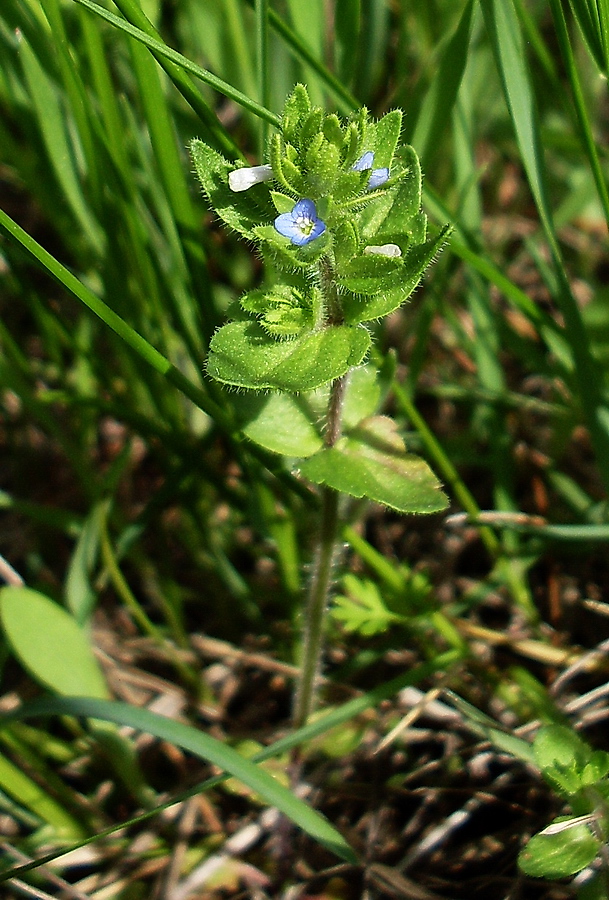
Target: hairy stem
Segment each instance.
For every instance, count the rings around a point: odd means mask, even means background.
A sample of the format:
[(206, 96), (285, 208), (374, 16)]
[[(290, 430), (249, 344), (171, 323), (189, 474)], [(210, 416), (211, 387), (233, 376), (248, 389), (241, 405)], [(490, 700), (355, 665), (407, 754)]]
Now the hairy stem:
[[(293, 721), (295, 729), (304, 726), (315, 706), (323, 645), (325, 615), (332, 583), (334, 562), (337, 554), (337, 539), (339, 519), (339, 493), (325, 485), (322, 491), (322, 511), (314, 565), (305, 614), (301, 665), (294, 702)], [(340, 436), (343, 401), (348, 375), (344, 375), (332, 384), (327, 414), (325, 441), (327, 447), (333, 446)]]
[[(303, 727), (315, 707), (323, 646), (325, 615), (332, 584), (334, 564), (336, 560), (340, 493), (324, 485), (322, 489), (322, 507), (312, 575), (304, 618), (302, 654), (299, 675), (294, 699), (293, 722), (295, 728)], [(323, 299), (323, 326), (328, 327), (342, 323), (343, 315), (337, 285), (333, 259), (330, 255), (320, 258), (318, 265), (318, 279)], [(344, 397), (349, 372), (332, 382), (326, 417), (324, 439), (325, 446), (330, 449), (340, 437)]]

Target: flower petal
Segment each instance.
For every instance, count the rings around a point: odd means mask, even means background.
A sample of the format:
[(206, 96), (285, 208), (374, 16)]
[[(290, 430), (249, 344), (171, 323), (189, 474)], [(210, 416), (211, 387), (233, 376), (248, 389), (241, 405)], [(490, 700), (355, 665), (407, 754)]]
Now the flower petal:
[(388, 167), (372, 170), (367, 187), (368, 190), (372, 190), (381, 186), (389, 179), (390, 171)]
[(367, 151), (351, 168), (355, 171), (363, 171), (368, 170), (372, 168), (374, 159), (374, 155), (373, 151)]
[(321, 235), (326, 229), (325, 223), (317, 216), (316, 208), (314, 202), (306, 197), (296, 202), (290, 213), (284, 213), (277, 216), (274, 222), (275, 229), (284, 236), (289, 238), (294, 245), (303, 246)]
[(291, 214), (290, 214), (295, 220), (301, 217), (312, 220), (317, 220), (317, 213), (315, 205), (313, 201), (305, 198), (298, 201), (293, 208)]
[(270, 179), (273, 175), (272, 167), (269, 165), (260, 165), (262, 166), (246, 167), (239, 168), (230, 172), (228, 177), (230, 189), (235, 192), (241, 192), (247, 190), (256, 184)]
[(288, 213), (283, 213), (277, 216), (274, 221), (274, 226), (277, 231), (284, 236), (293, 239), (295, 235), (300, 236), (301, 232), (293, 216), (293, 211)]

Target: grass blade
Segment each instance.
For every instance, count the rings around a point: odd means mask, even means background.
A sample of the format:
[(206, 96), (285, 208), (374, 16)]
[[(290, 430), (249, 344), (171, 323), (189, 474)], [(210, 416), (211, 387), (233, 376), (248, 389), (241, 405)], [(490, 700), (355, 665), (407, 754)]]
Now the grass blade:
[(434, 79), (421, 107), (411, 141), (422, 159), (428, 164), (435, 151), (441, 146), (441, 135), (449, 121), (457, 96), (467, 61), (468, 55), (474, 4), (473, 0), (469, 0), (462, 14), (456, 29), (447, 46), (441, 60), (438, 73)]
[(106, 304), (84, 285), (2, 210), (0, 210), (0, 231), (13, 240), (19, 243), (35, 261), (39, 264), (57, 281), (65, 287), (128, 344), (146, 362), (186, 394), (196, 405), (230, 430), (225, 414), (214, 402), (209, 399), (203, 390), (190, 381), (165, 357)]
[(609, 411), (603, 397), (603, 377), (591, 353), (588, 335), (584, 326), (580, 311), (569, 284), (549, 205), (544, 162), (537, 113), (526, 64), (526, 57), (517, 17), (511, 0), (482, 0), (482, 7), (504, 91), (530, 187), (552, 256), (558, 284), (558, 299), (565, 321), (565, 330), (571, 344), (583, 413), (596, 453), (597, 463), (606, 488), (609, 488)]
[(580, 126), (582, 138), (590, 163), (596, 186), (603, 209), (608, 228), (609, 230), (609, 193), (592, 132), (592, 128), (587, 111), (586, 104), (574, 57), (563, 9), (560, 0), (550, 0), (550, 6), (561, 51), (571, 86), (578, 121)]
[[(287, 752), (365, 712), (385, 700), (389, 699), (405, 687), (415, 685), (439, 671), (445, 672), (462, 658), (462, 653), (452, 650), (441, 654), (431, 661), (424, 663), (362, 695), (318, 717), (314, 721), (265, 748), (252, 757), (252, 762), (258, 763)], [(118, 830), (142, 823), (152, 818), (162, 811), (197, 794), (210, 789), (223, 781), (228, 776), (220, 775), (211, 778), (187, 790), (152, 809), (116, 826), (112, 826), (69, 847), (54, 851), (37, 860), (0, 872), (0, 882), (18, 876), (56, 859), (71, 851), (92, 843), (102, 838), (111, 836)]]
[[(258, 91), (259, 101), (263, 106), (268, 107), (270, 98), (268, 72), (268, 0), (256, 0), (255, 4), (256, 24), (256, 58), (258, 77)], [(268, 124), (262, 121), (260, 136), (260, 159), (263, 159), (268, 137)]]
[(41, 135), (53, 172), (64, 197), (76, 221), (98, 253), (103, 251), (104, 239), (98, 223), (93, 216), (82, 191), (75, 161), (75, 152), (68, 135), (65, 124), (65, 117), (54, 87), (29, 44), (22, 38), (21, 57), (25, 78), (41, 130)]
[[(232, 85), (191, 61), (159, 40), (123, 19), (106, 10), (90, 0), (74, 0), (114, 26), (151, 49), (154, 53), (168, 60), (180, 68), (192, 74), (205, 83), (258, 117), (267, 121), (275, 127), (279, 127), (280, 123), (279, 117), (236, 89)], [(230, 150), (234, 151), (233, 143)]]
[(34, 716), (67, 715), (104, 720), (152, 734), (162, 740), (170, 742), (219, 767), (241, 781), (263, 797), (269, 805), (274, 806), (312, 837), (340, 858), (353, 863), (357, 861), (355, 855), (340, 833), (330, 825), (327, 820), (284, 787), (273, 777), (230, 747), (195, 728), (143, 709), (119, 702), (72, 697), (37, 701), (22, 707), (15, 713), (6, 717), (4, 722)]
[[(360, 105), (359, 101), (327, 67), (314, 54), (303, 39), (293, 30), (275, 10), (269, 7), (269, 24), (277, 34), (281, 37), (292, 52), (294, 58), (306, 64), (323, 82), (328, 90), (335, 98), (340, 111), (344, 113), (350, 113)], [(247, 0), (251, 4), (255, 0)]]
[(578, 24), (589, 51), (599, 70), (606, 78), (608, 73), (609, 23), (609, 3), (605, 0), (592, 0), (588, 2), (584, 0), (570, 0), (571, 9)]

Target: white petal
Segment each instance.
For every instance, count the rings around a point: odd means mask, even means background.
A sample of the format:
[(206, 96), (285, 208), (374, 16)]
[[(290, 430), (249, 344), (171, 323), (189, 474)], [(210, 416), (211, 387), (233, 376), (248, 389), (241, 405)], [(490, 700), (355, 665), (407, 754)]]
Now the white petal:
[(397, 244), (389, 243), (378, 246), (366, 246), (363, 251), (364, 255), (379, 255), (391, 258), (401, 257), (402, 253), (400, 248)]
[(241, 192), (247, 190), (254, 185), (267, 180), (271, 178), (273, 174), (271, 165), (262, 165), (260, 166), (239, 168), (230, 172), (228, 177), (230, 189), (235, 192)]

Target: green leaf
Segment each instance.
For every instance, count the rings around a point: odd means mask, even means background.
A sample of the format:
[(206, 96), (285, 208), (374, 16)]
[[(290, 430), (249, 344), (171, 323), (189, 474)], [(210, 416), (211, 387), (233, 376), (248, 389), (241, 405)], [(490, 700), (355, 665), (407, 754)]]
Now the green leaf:
[(370, 295), (378, 293), (400, 282), (403, 278), (404, 261), (401, 257), (389, 258), (378, 255), (370, 255), (357, 257), (344, 266), (340, 274), (340, 284), (349, 290)]
[(321, 136), (321, 132), (324, 115), (322, 107), (313, 107), (308, 115), (303, 122), (299, 138), (299, 147), (302, 152), (306, 152), (316, 137)]
[(162, 740), (176, 745), (200, 758), (207, 760), (237, 778), (265, 799), (268, 804), (280, 810), (293, 822), (337, 856), (350, 862), (357, 862), (353, 852), (342, 836), (327, 820), (284, 787), (274, 778), (254, 763), (244, 758), (232, 748), (209, 736), (203, 731), (149, 711), (122, 703), (80, 697), (67, 699), (36, 701), (3, 718), (5, 722), (30, 716), (51, 715), (68, 715), (105, 720), (151, 734)]
[(378, 231), (408, 231), (407, 224), (421, 209), (421, 201), (422, 179), (419, 158), (413, 147), (407, 145), (399, 148), (396, 157), (397, 162), (395, 174), (399, 177), (398, 181), (369, 202), (359, 215), (359, 226), (364, 242), (374, 243)]
[(470, 38), (474, 7), (474, 0), (469, 0), (465, 7), (455, 30), (443, 51), (439, 67), (421, 104), (412, 141), (429, 168), (430, 159), (443, 145), (443, 133), (450, 125), (467, 63), (470, 58)]
[(61, 105), (55, 87), (47, 75), (36, 54), (22, 35), (20, 42), (20, 55), (27, 86), (40, 124), (42, 141), (48, 154), (50, 168), (44, 177), (49, 178), (53, 172), (61, 188), (64, 206), (70, 209), (76, 222), (91, 244), (100, 255), (104, 252), (105, 240), (98, 222), (94, 218), (84, 196), (76, 163), (76, 155), (70, 141), (70, 130), (67, 126), (65, 112)]
[[(207, 105), (196, 99), (197, 91), (192, 91), (192, 86), (176, 74), (181, 69), (185, 70), (275, 127), (279, 127), (280, 123), (279, 117), (207, 70), (202, 68), (155, 37), (157, 33), (136, 3), (129, 3), (131, 9), (135, 8), (141, 15), (136, 17), (145, 30), (136, 27), (121, 17), (117, 16), (91, 0), (75, 0), (80, 4), (148, 47), (154, 54), (166, 70), (178, 88), (207, 125), (213, 116)], [(165, 60), (169, 60), (174, 65), (169, 65)], [(213, 129), (216, 134), (220, 129)], [(226, 146), (230, 141), (224, 140)]]
[(251, 239), (254, 235), (253, 228), (265, 219), (273, 219), (275, 215), (273, 207), (269, 200), (268, 188), (258, 185), (245, 192), (232, 192), (228, 183), (228, 174), (236, 168), (235, 163), (229, 161), (211, 147), (199, 140), (193, 140), (189, 146), (196, 173), (210, 205), (224, 223), (243, 236)]
[(535, 759), (545, 778), (562, 793), (569, 795), (576, 793), (581, 789), (583, 772), (592, 754), (591, 750), (577, 734), (568, 728), (558, 725), (551, 725), (541, 729), (535, 739), (533, 746)]
[(357, 47), (362, 31), (362, 19), (361, 0), (336, 0), (334, 10), (334, 22), (335, 36), (334, 43), (335, 71), (345, 84), (351, 84), (358, 63), (357, 54), (353, 49)]
[(440, 489), (440, 484), (424, 460), (406, 453), (403, 441), (397, 433), (395, 423), (387, 417), (379, 416), (367, 419), (332, 447), (321, 451), (304, 462), (299, 468), (303, 476), (316, 483), (324, 484), (336, 490), (358, 498), (364, 497), (404, 513), (432, 513), (444, 510), (448, 504), (447, 498)]
[(269, 157), (273, 170), (274, 176), (281, 186), (289, 192), (292, 192), (299, 196), (303, 196), (304, 186), (305, 183), (301, 171), (295, 164), (294, 160), (287, 155), (291, 145), (285, 146), (283, 142), (280, 134), (276, 134), (271, 137), (269, 144)]
[(51, 826), (55, 833), (54, 837), (69, 840), (81, 839), (85, 836), (85, 832), (81, 824), (63, 806), (34, 779), (30, 778), (8, 759), (0, 753), (0, 789), (3, 794), (7, 794), (23, 807), (30, 810), (36, 817), (38, 821), (44, 822)]
[(379, 289), (378, 293), (372, 297), (345, 295), (343, 299), (343, 308), (345, 321), (350, 324), (358, 324), (385, 316), (396, 309), (409, 298), (418, 285), (425, 270), (432, 262), (441, 249), (451, 231), (450, 226), (445, 226), (436, 237), (414, 248), (407, 253), (397, 274), (391, 274), (387, 276), (388, 283), (384, 290)]
[(297, 143), (301, 127), (303, 122), (311, 111), (311, 104), (306, 87), (298, 83), (286, 101), (282, 117), (282, 129), (285, 140), (293, 144)]
[(339, 150), (343, 150), (345, 135), (340, 120), (336, 114), (331, 114), (326, 117), (322, 124), (322, 130), (326, 140), (335, 145)]
[[(364, 365), (350, 372), (343, 404), (342, 421), (344, 432), (348, 432), (356, 427), (360, 422), (376, 413), (381, 403), (381, 386), (377, 369), (371, 365)], [(327, 392), (329, 397), (329, 389), (325, 388)]]
[(295, 200), (291, 197), (276, 191), (270, 190), (270, 196), (278, 214), (291, 212), (295, 204)]
[(447, 689), (445, 695), (459, 711), (472, 729), (502, 751), (510, 754), (531, 766), (535, 766), (535, 760), (532, 748), (529, 743), (509, 732), (484, 713), (452, 691)]
[[(323, 444), (322, 438), (314, 423), (323, 415), (323, 406), (311, 407), (311, 400), (317, 393), (290, 394), (275, 392), (266, 395), (258, 393), (249, 392), (236, 396), (233, 400), (237, 415), (242, 424), (241, 429), (248, 438), (268, 450), (285, 456), (306, 458), (320, 450)], [(313, 416), (313, 409), (317, 409), (317, 415)]]
[[(289, 457), (307, 458), (322, 449), (323, 439), (318, 427), (328, 406), (329, 394), (329, 385), (310, 392), (297, 394), (274, 393), (263, 395), (250, 392), (236, 396), (232, 401), (243, 430), (246, 436), (264, 448)], [(362, 366), (353, 370), (349, 375), (343, 408), (343, 424), (345, 431), (356, 426), (361, 420), (373, 414), (379, 406), (381, 390), (376, 370), (371, 366)]]
[(588, 761), (584, 767), (582, 774), (582, 785), (593, 785), (605, 778), (609, 773), (609, 754), (601, 750), (596, 750), (591, 753)]
[(279, 285), (269, 290), (257, 289), (246, 294), (240, 299), (240, 304), (243, 309), (258, 316), (260, 324), (269, 335), (280, 337), (288, 337), (300, 334), (306, 327), (310, 331), (314, 324), (314, 310), (319, 303), (318, 292), (313, 288), (306, 296), (289, 285)]
[(105, 500), (94, 505), (84, 523), (77, 543), (71, 558), (66, 581), (65, 594), (66, 605), (76, 619), (79, 625), (83, 625), (89, 618), (96, 601), (97, 596), (91, 584), (93, 572), (98, 559), (100, 536), (104, 521), (108, 513), (109, 502)]
[(86, 693), (93, 697), (106, 698), (108, 694), (105, 682), (86, 635), (69, 613), (45, 596), (29, 588), (9, 586), (0, 589), (0, 621), (13, 651), (23, 665), (38, 682), (60, 694), (75, 695)]
[(525, 874), (533, 877), (560, 878), (575, 874), (591, 863), (596, 857), (600, 848), (600, 841), (594, 837), (585, 825), (577, 825), (554, 834), (535, 834), (518, 856), (519, 866)]
[(385, 633), (393, 623), (403, 621), (403, 617), (395, 614), (386, 606), (378, 586), (369, 579), (360, 579), (352, 575), (346, 575), (342, 581), (347, 594), (340, 594), (335, 597), (331, 614), (334, 619), (340, 623), (347, 632), (357, 632), (365, 636)]
[(607, 78), (609, 66), (609, 40), (608, 36), (609, 8), (606, 0), (597, 0), (593, 3), (582, 0), (570, 0), (570, 5), (576, 20), (580, 28), (586, 44), (601, 74)]
[(335, 326), (289, 340), (278, 341), (268, 336), (256, 322), (232, 322), (219, 329), (212, 339), (207, 364), (208, 375), (222, 382), (244, 388), (281, 390), (291, 392), (310, 391), (345, 374), (350, 367), (359, 365), (370, 347), (370, 337), (366, 329), (347, 326)]
[(340, 151), (336, 145), (327, 141), (323, 135), (319, 135), (319, 142), (313, 141), (306, 155), (307, 164), (306, 191), (307, 195), (315, 199), (331, 193), (339, 173)]
[(533, 745), (536, 762), (542, 771), (557, 764), (566, 766), (575, 761), (583, 765), (590, 752), (583, 740), (571, 729), (558, 725), (550, 725), (539, 730)]
[(391, 111), (381, 118), (379, 122), (374, 126), (375, 141), (374, 162), (374, 168), (390, 167), (392, 163), (400, 135), (402, 124), (402, 110), (396, 109)]

